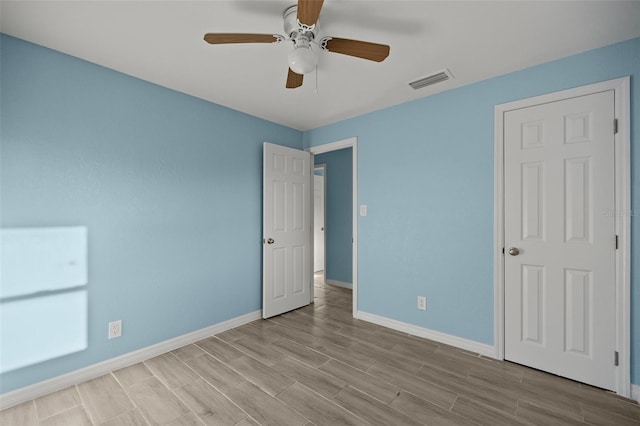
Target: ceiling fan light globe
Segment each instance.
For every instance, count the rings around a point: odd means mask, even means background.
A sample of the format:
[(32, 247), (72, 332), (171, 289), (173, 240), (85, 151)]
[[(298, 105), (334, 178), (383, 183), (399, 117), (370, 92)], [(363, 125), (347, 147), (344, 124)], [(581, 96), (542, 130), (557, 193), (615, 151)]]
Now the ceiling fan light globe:
[(308, 47), (298, 47), (289, 53), (288, 58), (289, 65), (292, 71), (298, 74), (306, 74), (316, 69), (317, 59), (315, 53)]

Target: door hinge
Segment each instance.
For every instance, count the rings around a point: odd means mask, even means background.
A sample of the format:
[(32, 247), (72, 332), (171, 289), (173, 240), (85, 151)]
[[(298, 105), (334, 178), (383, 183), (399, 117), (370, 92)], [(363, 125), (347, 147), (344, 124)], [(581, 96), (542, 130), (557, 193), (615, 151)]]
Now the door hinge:
[(614, 353), (614, 364), (615, 366), (619, 366), (619, 353), (620, 352), (616, 351)]
[(618, 119), (614, 119), (613, 124), (613, 133), (616, 134), (618, 133)]
[(617, 234), (615, 237), (615, 249), (618, 250), (619, 246), (619, 239)]
[(505, 252), (505, 247), (503, 247), (502, 249), (502, 253), (504, 256)]

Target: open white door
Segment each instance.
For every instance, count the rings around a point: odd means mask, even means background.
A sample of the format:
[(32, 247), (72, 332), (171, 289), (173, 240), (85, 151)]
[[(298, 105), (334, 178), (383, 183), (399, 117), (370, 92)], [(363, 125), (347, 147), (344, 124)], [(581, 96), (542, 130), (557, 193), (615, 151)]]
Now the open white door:
[(312, 215), (312, 159), (311, 153), (264, 142), (263, 158), (263, 318), (268, 318), (310, 304), (313, 274)]

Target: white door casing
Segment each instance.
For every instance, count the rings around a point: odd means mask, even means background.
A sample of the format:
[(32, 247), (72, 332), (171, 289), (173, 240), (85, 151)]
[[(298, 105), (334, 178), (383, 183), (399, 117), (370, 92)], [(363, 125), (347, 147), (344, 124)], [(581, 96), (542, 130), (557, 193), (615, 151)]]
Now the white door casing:
[(265, 142), (263, 150), (263, 318), (271, 317), (309, 304), (312, 299), (313, 272), (312, 211), (312, 155), (307, 152)]
[[(531, 304), (527, 305), (525, 321), (519, 324), (520, 337), (527, 335), (529, 346), (535, 346), (534, 340), (549, 339), (549, 331), (544, 328), (549, 322), (542, 323), (536, 313), (542, 313), (541, 319), (547, 318), (548, 303), (539, 310), (529, 308), (537, 306), (535, 297), (539, 296), (544, 303), (549, 301), (548, 283), (553, 281), (553, 270), (540, 262), (528, 262), (524, 260), (525, 252), (531, 254), (536, 251), (528, 247), (535, 239), (536, 225), (543, 226), (542, 237), (548, 237), (549, 216), (537, 218), (535, 214), (526, 215), (525, 225), (515, 239), (507, 234), (506, 225), (511, 209), (507, 207), (507, 187), (511, 179), (507, 171), (507, 117), (511, 112), (605, 92), (612, 96), (617, 132), (613, 135), (613, 115), (606, 125), (613, 148), (613, 187), (610, 191), (614, 200), (608, 208), (594, 213), (605, 217), (605, 221), (613, 220), (613, 232), (617, 238), (618, 244), (613, 256), (613, 283), (602, 301), (594, 293), (586, 295), (580, 291), (594, 285), (602, 271), (566, 267), (562, 267), (561, 282), (563, 287), (561, 303), (553, 302), (569, 314), (564, 317), (575, 320), (561, 323), (558, 330), (551, 330), (551, 334), (562, 338), (562, 347), (572, 349), (570, 355), (578, 358), (580, 348), (592, 349), (597, 353), (604, 346), (588, 340), (588, 332), (601, 333), (607, 326), (613, 339), (613, 349), (620, 365), (604, 368), (608, 372), (607, 387), (626, 397), (631, 397), (630, 374), (631, 335), (630, 330), (630, 216), (631, 209), (630, 172), (630, 79), (625, 77), (496, 106), (495, 149), (495, 211), (494, 242), (497, 254), (495, 258), (495, 349), (497, 359), (509, 358), (507, 337), (510, 320), (507, 314), (507, 289), (509, 278), (509, 262), (519, 257), (520, 279), (525, 271)], [(554, 190), (539, 183), (552, 180), (541, 178), (549, 175), (549, 166), (537, 159), (518, 166), (519, 177), (532, 194), (543, 191), (542, 205), (537, 205), (535, 197), (520, 198), (520, 219), (523, 209), (534, 212), (547, 210), (548, 198), (552, 192), (565, 194), (566, 187), (584, 181), (595, 193), (587, 194), (593, 202), (600, 182), (593, 169), (593, 159), (587, 159), (588, 155), (576, 158), (562, 159), (563, 169), (560, 176), (564, 181), (554, 182)], [(588, 124), (594, 116), (582, 110), (574, 115), (568, 114), (565, 120), (566, 128), (563, 138), (573, 133), (578, 137), (570, 141), (576, 144), (586, 143), (587, 136), (596, 135)], [(598, 309), (607, 304), (614, 305), (612, 319), (614, 326), (599, 324), (594, 311), (580, 311), (580, 304), (565, 302), (564, 295), (568, 287), (572, 302), (581, 301), (588, 309)], [(539, 131), (548, 132), (547, 128), (533, 120), (523, 120), (528, 124), (520, 129), (520, 143), (522, 148), (522, 133), (525, 129), (525, 146), (536, 150)], [(576, 245), (580, 245), (577, 230), (585, 225), (577, 220), (559, 236), (573, 245), (569, 260), (575, 257)], [(559, 213), (564, 219), (567, 213), (579, 213), (573, 208), (586, 200), (574, 197), (566, 200)], [(523, 252), (515, 257), (503, 253), (511, 246), (518, 247), (515, 243), (524, 243)], [(588, 219), (588, 225), (597, 226), (598, 219), (591, 210), (591, 216), (578, 215), (577, 219)], [(580, 327), (578, 319), (584, 319), (590, 317), (586, 324), (594, 327), (591, 331)], [(553, 361), (553, 368), (539, 367), (552, 371), (564, 364)], [(614, 353), (610, 353), (607, 357), (609, 367), (613, 364)], [(537, 284), (543, 281), (546, 292), (538, 291)], [(598, 233), (591, 228), (589, 238), (594, 238)], [(538, 330), (546, 332), (545, 336), (535, 335)], [(585, 296), (593, 296), (586, 304)], [(615, 241), (612, 235), (608, 241)], [(589, 379), (577, 378), (583, 382)], [(590, 171), (592, 175), (583, 176)]]

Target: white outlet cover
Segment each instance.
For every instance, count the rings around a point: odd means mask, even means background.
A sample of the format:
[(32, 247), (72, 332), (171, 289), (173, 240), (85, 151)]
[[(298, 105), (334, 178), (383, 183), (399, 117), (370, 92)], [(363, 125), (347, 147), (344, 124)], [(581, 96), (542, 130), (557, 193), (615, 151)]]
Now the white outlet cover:
[(118, 321), (114, 321), (109, 323), (108, 332), (108, 338), (111, 339), (122, 336), (122, 322), (123, 321), (119, 320)]

